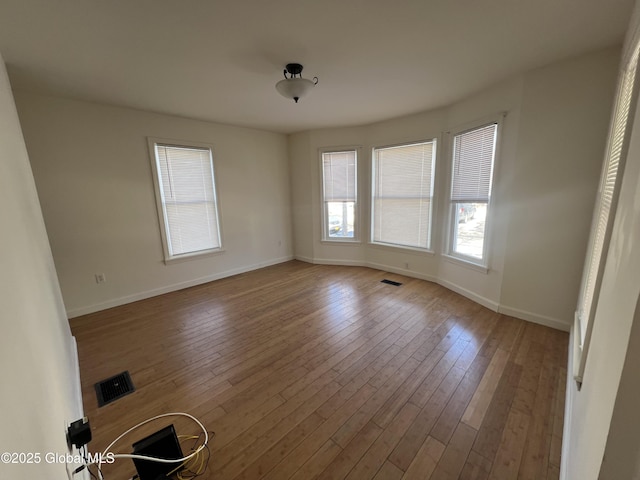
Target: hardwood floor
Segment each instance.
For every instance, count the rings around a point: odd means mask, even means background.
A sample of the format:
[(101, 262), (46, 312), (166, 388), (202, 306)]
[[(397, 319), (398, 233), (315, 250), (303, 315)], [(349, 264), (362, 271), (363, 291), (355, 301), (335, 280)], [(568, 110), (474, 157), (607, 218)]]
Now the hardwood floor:
[[(179, 411), (191, 413), (215, 433), (206, 479), (451, 479), (557, 479), (559, 475), (568, 334), (498, 314), (436, 284), (366, 268), (311, 265), (294, 261), (74, 319), (70, 322), (78, 343), (85, 410), (94, 431), (89, 451), (98, 452), (129, 427), (157, 414)], [(99, 409), (93, 384), (128, 369), (137, 391)], [(197, 428), (186, 419), (179, 418), (149, 425), (119, 443), (113, 451), (131, 453), (131, 443), (173, 422), (179, 434), (197, 434)], [(106, 480), (128, 479), (136, 472), (130, 459), (122, 459), (102, 469)], [(400, 287), (379, 283), (384, 277), (404, 283)]]

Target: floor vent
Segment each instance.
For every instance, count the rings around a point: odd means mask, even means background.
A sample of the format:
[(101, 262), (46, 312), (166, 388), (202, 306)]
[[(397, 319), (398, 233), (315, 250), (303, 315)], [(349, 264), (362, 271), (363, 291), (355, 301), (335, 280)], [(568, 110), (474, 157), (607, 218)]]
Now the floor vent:
[(383, 283), (395, 286), (401, 286), (402, 284), (403, 283), (392, 281), (393, 280), (384, 279), (380, 282)]
[(126, 371), (124, 372), (102, 381), (95, 384), (95, 388), (99, 407), (106, 405), (122, 397), (134, 392), (135, 388), (131, 380), (130, 373)]

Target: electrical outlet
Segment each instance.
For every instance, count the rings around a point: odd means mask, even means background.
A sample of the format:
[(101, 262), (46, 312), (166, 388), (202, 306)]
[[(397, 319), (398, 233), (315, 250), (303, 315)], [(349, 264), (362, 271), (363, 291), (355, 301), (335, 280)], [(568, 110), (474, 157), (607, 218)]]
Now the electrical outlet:
[(407, 271), (409, 268), (409, 263), (407, 262), (404, 263), (404, 267)]
[(95, 274), (95, 280), (97, 284), (101, 284), (106, 282), (106, 277), (104, 273), (99, 273)]

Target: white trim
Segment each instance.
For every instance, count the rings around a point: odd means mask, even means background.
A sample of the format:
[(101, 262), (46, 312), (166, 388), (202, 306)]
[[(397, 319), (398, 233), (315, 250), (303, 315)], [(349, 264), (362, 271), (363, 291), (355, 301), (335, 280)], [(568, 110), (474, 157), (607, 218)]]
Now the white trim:
[(319, 258), (313, 258), (304, 256), (296, 255), (295, 259), (306, 263), (322, 265), (356, 266), (372, 268), (383, 271), (389, 272), (433, 282), (451, 290), (493, 311), (527, 321), (559, 330), (569, 332), (571, 329), (571, 325), (562, 320), (528, 311), (507, 306), (495, 301), (477, 294), (452, 282), (441, 279), (435, 276), (410, 270), (373, 262)]
[(562, 320), (511, 307), (501, 304), (498, 309), (498, 312), (507, 315), (542, 325), (559, 330), (567, 332), (571, 330), (572, 325)]
[(465, 297), (470, 299), (491, 310), (498, 312), (499, 308), (499, 303), (487, 298), (477, 294), (454, 283), (439, 278), (436, 282), (441, 285)]
[(568, 363), (566, 379), (566, 384), (565, 403), (562, 442), (560, 471), (559, 480), (571, 480), (568, 476), (567, 468), (568, 460), (570, 455), (569, 448), (571, 444), (571, 428), (570, 428), (572, 416), (574, 398), (577, 391), (576, 386), (571, 373), (573, 371), (575, 359), (570, 347), (575, 343), (576, 329), (571, 327), (569, 339)]
[(509, 112), (508, 110), (503, 110), (505, 111), (500, 111), (483, 116), (479, 117), (474, 120), (460, 124), (450, 127), (447, 131), (443, 132), (448, 135), (453, 134), (458, 134), (473, 130), (497, 121), (501, 121), (508, 116)]
[(577, 388), (580, 389), (583, 380), (584, 370), (586, 363), (586, 353), (583, 349), (580, 338), (581, 338), (580, 329), (581, 331), (581, 321), (578, 310), (574, 314), (574, 323), (572, 332), (574, 332), (571, 347), (572, 345), (571, 358), (573, 367), (570, 371), (576, 383)]
[(295, 259), (301, 261), (312, 264), (322, 265), (351, 266), (370, 268), (386, 272), (394, 273), (435, 283), (439, 283), (437, 277), (410, 270), (372, 262), (362, 261), (361, 262), (349, 260), (329, 259), (317, 259), (301, 256), (296, 256)]
[(349, 260), (327, 259), (317, 259), (301, 256), (296, 256), (295, 259), (307, 263), (321, 265), (351, 266), (355, 266), (376, 269), (385, 272), (395, 273), (409, 277), (416, 278), (437, 283), (438, 283), (438, 279), (436, 277), (407, 269), (399, 268), (373, 262), (361, 261), (361, 262)]
[[(69, 344), (70, 348), (70, 353), (72, 364), (72, 374), (71, 374), (76, 405), (76, 407), (71, 419), (67, 419), (65, 427), (65, 431), (72, 422), (84, 417), (84, 411), (80, 371), (79, 359), (77, 342), (75, 336), (71, 336), (71, 340)], [(67, 463), (67, 473), (70, 480), (90, 480), (89, 471), (86, 469), (74, 475), (73, 470), (80, 466), (80, 463)], [(69, 451), (74, 457), (80, 454), (78, 449), (73, 445)]]
[(409, 277), (416, 278), (428, 281), (435, 283), (439, 283), (437, 277), (430, 275), (406, 269), (389, 266), (375, 263), (371, 262), (367, 262), (367, 267), (376, 269), (392, 273), (403, 275)]
[(100, 303), (78, 308), (67, 310), (67, 317), (72, 318), (88, 314), (137, 301), (175, 291), (206, 283), (239, 274), (292, 260), (295, 258), (291, 255), (271, 260), (237, 268), (199, 278), (177, 283), (162, 287), (117, 298)]
[(486, 266), (466, 259), (469, 257), (454, 256), (447, 254), (442, 254), (441, 257), (446, 261), (450, 263), (472, 269), (480, 272), (485, 274), (489, 274), (489, 268)]
[(330, 259), (314, 259), (303, 257), (296, 257), (297, 260), (305, 261), (307, 263), (322, 265), (347, 266), (367, 267), (366, 262), (361, 262), (352, 260)]
[[(79, 408), (78, 414), (78, 418), (84, 416), (84, 411), (82, 391), (80, 370), (78, 350), (77, 343), (75, 336), (71, 336), (71, 354), (73, 365), (73, 370), (75, 374), (74, 379), (74, 387), (76, 399), (77, 404)], [(73, 421), (77, 420), (77, 418), (74, 418)]]
[(315, 264), (314, 260), (313, 258), (299, 255), (295, 255), (294, 258), (296, 260), (311, 264)]
[[(342, 246), (360, 246), (362, 245), (362, 241), (357, 239), (341, 240), (330, 240), (322, 239), (324, 240), (320, 240), (320, 243), (325, 245)], [(349, 237), (344, 237), (347, 238)]]
[(183, 254), (178, 255), (168, 258), (164, 258), (164, 263), (167, 265), (189, 261), (194, 260), (200, 260), (203, 258), (219, 255), (225, 253), (225, 249), (220, 247), (220, 248), (205, 250)]
[(375, 242), (371, 241), (366, 246), (375, 249), (384, 250), (397, 253), (399, 249), (404, 253), (421, 256), (427, 254), (425, 255), (435, 256), (435, 251), (432, 249), (427, 249), (402, 245), (387, 243), (379, 242)]

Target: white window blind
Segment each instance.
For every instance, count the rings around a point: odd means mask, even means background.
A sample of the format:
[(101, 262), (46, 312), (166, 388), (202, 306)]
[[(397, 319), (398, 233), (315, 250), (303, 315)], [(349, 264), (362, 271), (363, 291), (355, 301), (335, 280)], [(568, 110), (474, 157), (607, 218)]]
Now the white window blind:
[(322, 154), (323, 165), (324, 202), (356, 202), (356, 151), (346, 151), (344, 152), (326, 152)]
[(496, 123), (459, 134), (454, 137), (453, 154), (453, 176), (451, 196), (451, 200), (455, 202), (488, 202), (490, 198), (497, 129)]
[(208, 251), (220, 248), (220, 239), (211, 149), (155, 144), (155, 150), (158, 187), (161, 199), (167, 253), (169, 258), (194, 253)]
[(322, 152), (323, 198), (323, 217), (324, 221), (323, 240), (340, 241), (353, 241), (356, 235), (357, 171), (357, 150), (346, 150), (348, 151)]
[(575, 321), (574, 377), (578, 382), (582, 381), (586, 361), (586, 357), (596, 310), (605, 259), (603, 254), (607, 251), (613, 225), (622, 169), (623, 169), (631, 126), (630, 112), (634, 98), (634, 93), (637, 89), (636, 78), (640, 45), (636, 45), (627, 64), (620, 75), (614, 110), (593, 218), (589, 243)]
[(435, 140), (432, 141), (392, 147), (377, 148), (373, 149), (373, 207), (372, 218), (373, 222), (372, 235), (373, 242), (427, 249), (431, 246), (432, 203), (435, 161)]

